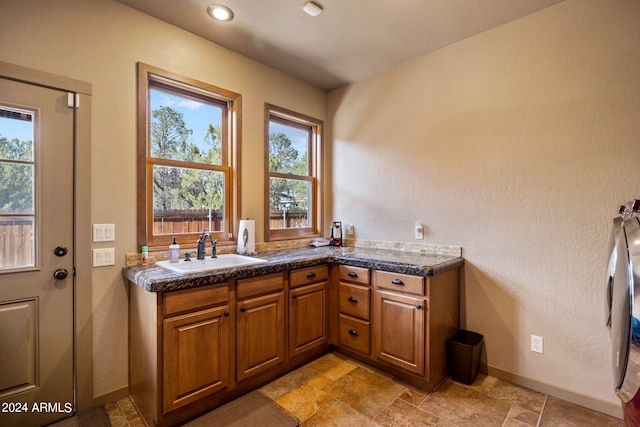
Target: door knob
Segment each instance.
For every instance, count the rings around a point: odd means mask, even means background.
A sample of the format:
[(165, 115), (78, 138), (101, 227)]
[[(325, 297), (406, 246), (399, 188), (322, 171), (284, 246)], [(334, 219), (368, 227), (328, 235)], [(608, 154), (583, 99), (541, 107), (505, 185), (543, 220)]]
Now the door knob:
[(65, 269), (60, 268), (55, 271), (53, 275), (56, 280), (62, 280), (68, 277), (68, 271)]

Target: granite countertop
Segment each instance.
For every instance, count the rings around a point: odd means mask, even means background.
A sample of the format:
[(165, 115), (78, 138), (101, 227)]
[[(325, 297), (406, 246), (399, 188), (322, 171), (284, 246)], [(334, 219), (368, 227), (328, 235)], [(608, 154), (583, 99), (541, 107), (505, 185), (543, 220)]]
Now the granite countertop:
[(200, 273), (180, 275), (153, 264), (125, 268), (122, 273), (126, 279), (146, 290), (152, 292), (172, 291), (220, 283), (235, 279), (241, 279), (329, 263), (334, 263), (426, 277), (435, 275), (460, 266), (464, 261), (462, 257), (446, 255), (350, 247), (339, 248), (333, 247), (301, 248), (269, 251), (260, 253), (256, 257), (266, 259), (267, 263), (250, 266), (243, 266)]

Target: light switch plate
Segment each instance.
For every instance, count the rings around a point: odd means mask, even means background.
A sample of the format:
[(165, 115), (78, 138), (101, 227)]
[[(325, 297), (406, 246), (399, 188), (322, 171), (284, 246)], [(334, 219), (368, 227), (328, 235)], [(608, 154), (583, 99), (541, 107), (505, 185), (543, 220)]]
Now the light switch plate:
[(114, 248), (101, 248), (99, 249), (93, 249), (93, 267), (111, 266), (115, 264), (115, 252)]
[(93, 224), (93, 242), (106, 242), (115, 241), (115, 224)]

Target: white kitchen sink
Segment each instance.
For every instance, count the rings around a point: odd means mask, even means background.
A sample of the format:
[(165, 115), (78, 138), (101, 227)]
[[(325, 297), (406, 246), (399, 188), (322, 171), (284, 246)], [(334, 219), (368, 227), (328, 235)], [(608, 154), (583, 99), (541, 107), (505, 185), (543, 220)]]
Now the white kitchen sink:
[(215, 258), (207, 257), (203, 260), (198, 260), (194, 258), (189, 261), (182, 259), (177, 263), (171, 263), (168, 261), (157, 261), (156, 265), (182, 275), (211, 271), (228, 268), (261, 264), (269, 262), (267, 260), (258, 258), (235, 254), (221, 254)]

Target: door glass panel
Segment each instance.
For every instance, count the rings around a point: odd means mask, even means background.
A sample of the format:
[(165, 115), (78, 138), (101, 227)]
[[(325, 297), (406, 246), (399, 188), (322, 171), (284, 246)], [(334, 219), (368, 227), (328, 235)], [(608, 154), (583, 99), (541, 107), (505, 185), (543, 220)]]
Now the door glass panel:
[(33, 124), (34, 116), (32, 112), (0, 106), (0, 271), (31, 267), (35, 266), (35, 255), (34, 232), (36, 224), (35, 195), (34, 128)]

